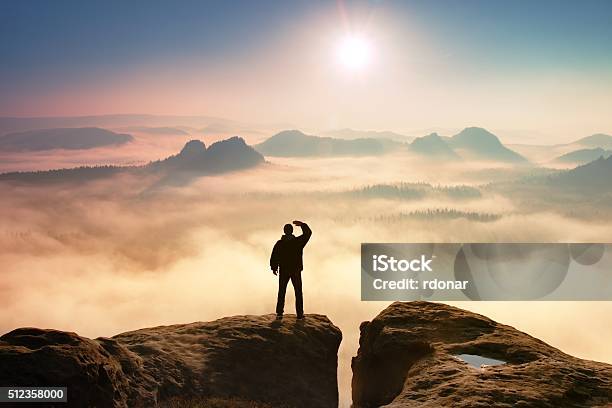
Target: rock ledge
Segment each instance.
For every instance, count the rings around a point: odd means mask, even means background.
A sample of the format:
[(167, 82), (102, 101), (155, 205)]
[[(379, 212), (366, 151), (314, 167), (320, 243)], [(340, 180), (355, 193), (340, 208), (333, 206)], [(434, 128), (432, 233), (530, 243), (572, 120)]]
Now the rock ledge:
[(337, 370), (337, 352), (341, 339), (341, 332), (326, 316), (308, 314), (302, 322), (289, 315), (281, 321), (276, 320), (274, 315), (226, 317), (215, 321), (148, 328), (125, 333), (109, 338), (88, 339), (73, 333), (45, 329), (29, 328), (16, 329), (0, 337), (0, 383), (4, 386), (68, 386), (68, 407), (153, 407), (177, 397), (186, 398), (214, 397), (246, 400), (290, 407), (338, 407)]
[[(371, 321), (362, 323), (359, 352), (352, 362), (353, 376), (352, 385), (354, 407), (507, 407), (612, 407), (612, 365), (575, 358), (529, 335), (480, 315), (443, 304), (419, 301), (392, 304)], [(507, 364), (476, 368), (455, 357), (462, 354), (470, 354), (503, 361)]]

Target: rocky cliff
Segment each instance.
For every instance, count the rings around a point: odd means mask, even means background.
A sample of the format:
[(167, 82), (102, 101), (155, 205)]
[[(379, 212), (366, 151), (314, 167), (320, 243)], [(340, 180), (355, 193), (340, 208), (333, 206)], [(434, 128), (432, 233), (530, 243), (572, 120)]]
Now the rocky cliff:
[[(424, 302), (396, 303), (383, 310), (372, 322), (362, 322), (359, 352), (352, 362), (353, 375), (352, 386), (354, 407), (548, 407), (612, 407), (612, 365), (572, 357), (549, 345), (509, 326), (497, 323), (483, 316), (443, 304)], [(486, 363), (497, 360), (495, 365), (479, 365), (479, 361)]]
[(68, 407), (154, 407), (176, 398), (217, 398), (237, 399), (287, 407), (338, 407), (337, 370), (337, 352), (341, 339), (341, 332), (324, 315), (307, 315), (304, 320), (296, 320), (289, 316), (278, 322), (274, 315), (226, 317), (215, 321), (150, 328), (121, 334), (111, 338), (88, 339), (68, 332), (30, 328), (17, 329), (0, 337), (0, 384), (4, 386), (68, 386)]

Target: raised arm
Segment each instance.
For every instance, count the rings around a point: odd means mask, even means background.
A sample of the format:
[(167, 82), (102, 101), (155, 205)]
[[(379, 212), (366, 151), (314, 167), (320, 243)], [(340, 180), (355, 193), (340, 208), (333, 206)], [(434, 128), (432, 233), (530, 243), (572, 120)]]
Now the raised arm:
[(296, 220), (292, 223), (297, 226), (298, 226), (302, 229), (302, 233), (303, 234), (296, 238), (301, 241), (303, 247), (304, 246), (305, 246), (309, 240), (312, 234), (312, 230), (310, 228), (306, 223)]

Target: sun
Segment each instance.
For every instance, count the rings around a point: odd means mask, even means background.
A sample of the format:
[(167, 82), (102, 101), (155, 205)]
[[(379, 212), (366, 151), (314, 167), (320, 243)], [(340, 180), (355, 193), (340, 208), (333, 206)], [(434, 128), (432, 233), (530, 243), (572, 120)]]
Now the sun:
[(345, 67), (351, 70), (359, 70), (365, 68), (370, 63), (371, 57), (371, 45), (365, 38), (357, 36), (346, 36), (340, 43), (338, 49), (338, 58), (340, 63)]

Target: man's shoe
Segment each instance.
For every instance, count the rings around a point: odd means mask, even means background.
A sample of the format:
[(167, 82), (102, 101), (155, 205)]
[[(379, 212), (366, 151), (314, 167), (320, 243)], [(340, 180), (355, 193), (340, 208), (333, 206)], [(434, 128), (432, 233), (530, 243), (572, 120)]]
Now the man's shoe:
[(281, 319), (283, 318), (283, 314), (276, 314), (276, 319)]
[(297, 319), (304, 319), (305, 315), (304, 317), (304, 314), (298, 314), (297, 317)]

